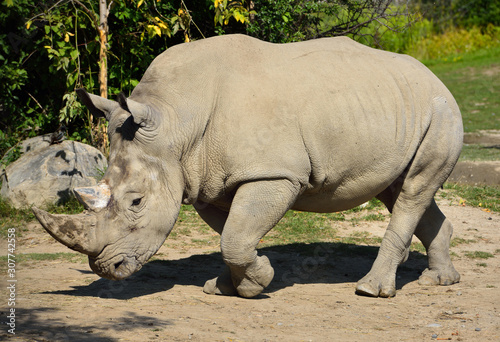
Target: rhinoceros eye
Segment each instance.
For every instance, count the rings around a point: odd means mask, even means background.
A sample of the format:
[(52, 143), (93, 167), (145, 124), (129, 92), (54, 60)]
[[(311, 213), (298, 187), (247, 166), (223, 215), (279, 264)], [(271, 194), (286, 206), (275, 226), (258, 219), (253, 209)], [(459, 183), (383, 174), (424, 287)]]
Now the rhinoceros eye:
[(141, 196), (141, 198), (137, 198), (132, 201), (132, 206), (136, 206), (140, 205), (142, 198)]

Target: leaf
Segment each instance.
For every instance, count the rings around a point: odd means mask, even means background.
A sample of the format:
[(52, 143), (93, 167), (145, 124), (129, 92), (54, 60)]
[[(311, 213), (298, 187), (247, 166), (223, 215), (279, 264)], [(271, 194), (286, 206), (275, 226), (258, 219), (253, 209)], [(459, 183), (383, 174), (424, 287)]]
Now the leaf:
[(160, 27), (156, 26), (157, 25), (152, 25), (155, 32), (158, 36), (161, 36), (161, 31)]
[(65, 36), (64, 40), (65, 42), (69, 42), (69, 38), (70, 40), (68, 33), (66, 33)]
[(236, 20), (242, 22), (240, 23), (245, 23), (246, 19), (245, 15), (238, 10), (235, 10), (233, 13), (233, 15)]
[[(158, 22), (158, 26), (162, 29), (167, 30), (168, 28), (168, 26), (162, 21), (158, 18), (157, 20)], [(155, 20), (157, 18), (156, 16)]]
[(176, 22), (174, 26), (173, 25), (173, 30), (172, 34), (174, 35), (178, 32), (179, 28), (179, 22)]
[(138, 8), (143, 4), (144, 0), (139, 0), (138, 5), (137, 3), (137, 8)]
[(29, 20), (26, 24), (26, 29), (28, 29), (28, 31), (32, 23), (31, 19), (30, 22)]

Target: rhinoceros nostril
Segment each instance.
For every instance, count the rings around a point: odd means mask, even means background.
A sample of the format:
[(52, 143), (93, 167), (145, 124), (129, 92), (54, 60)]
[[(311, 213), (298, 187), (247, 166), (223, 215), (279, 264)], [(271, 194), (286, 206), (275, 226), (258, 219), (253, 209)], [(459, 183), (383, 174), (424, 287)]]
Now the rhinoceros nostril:
[(115, 263), (114, 265), (114, 269), (117, 270), (121, 267), (119, 266), (122, 266), (124, 262), (123, 258), (121, 261)]

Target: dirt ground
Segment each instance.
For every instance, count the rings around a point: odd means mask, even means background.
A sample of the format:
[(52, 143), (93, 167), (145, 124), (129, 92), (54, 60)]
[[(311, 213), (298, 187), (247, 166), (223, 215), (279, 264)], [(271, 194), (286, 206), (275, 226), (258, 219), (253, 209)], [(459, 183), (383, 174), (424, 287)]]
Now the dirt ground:
[[(462, 162), (458, 162), (449, 178), (450, 181), (465, 184), (476, 186), (479, 185), (500, 185), (500, 160), (496, 161), (475, 162), (468, 161)], [(500, 152), (500, 130), (486, 130), (472, 133), (466, 133), (464, 137), (464, 144), (479, 144), (496, 150)]]
[[(314, 244), (298, 244), (263, 248), (259, 252), (269, 257), (276, 271), (275, 279), (262, 295), (254, 299), (206, 295), (201, 291), (205, 281), (218, 275), (223, 265), (216, 247), (189, 244), (193, 237), (178, 236), (175, 240), (167, 240), (157, 256), (132, 277), (118, 282), (105, 280), (92, 273), (86, 263), (60, 259), (49, 261), (27, 261), (17, 265), (16, 304), (16, 335), (7, 334), (8, 327), (3, 323), (0, 340), (13, 341), (273, 341), (415, 341), (438, 340), (465, 341), (500, 341), (500, 215), (461, 205), (448, 199), (440, 199), (440, 206), (455, 226), (454, 237), (462, 239), (451, 249), (455, 266), (462, 276), (460, 283), (444, 287), (430, 287), (417, 285), (418, 274), (426, 267), (426, 259), (420, 252), (412, 252), (409, 259), (398, 271), (396, 297), (388, 299), (355, 296), (355, 284), (370, 268), (377, 251), (377, 247), (340, 244), (333, 241)], [(16, 254), (72, 252), (49, 237), (38, 224), (32, 223), (18, 240)], [(370, 236), (383, 236), (388, 218), (384, 221), (352, 222), (333, 222), (332, 226), (342, 236), (350, 236), (354, 231), (368, 232)], [(491, 253), (487, 259), (471, 258), (469, 253), (477, 251)], [(1, 298), (7, 298), (5, 280)], [(1, 251), (7, 251), (6, 243), (2, 239)], [(7, 311), (3, 308), (1, 315), (4, 323)]]

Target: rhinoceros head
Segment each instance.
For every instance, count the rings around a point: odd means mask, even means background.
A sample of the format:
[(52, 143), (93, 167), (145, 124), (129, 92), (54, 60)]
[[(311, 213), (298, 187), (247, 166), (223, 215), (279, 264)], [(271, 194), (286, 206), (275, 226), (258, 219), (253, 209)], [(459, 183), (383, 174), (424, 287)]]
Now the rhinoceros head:
[(89, 94), (82, 89), (78, 91), (79, 97), (95, 116), (104, 116), (109, 121), (108, 130), (110, 138), (110, 152), (108, 168), (102, 180), (97, 186), (74, 189), (75, 195), (87, 209), (85, 213), (76, 215), (54, 215), (36, 208), (32, 209), (43, 226), (55, 239), (73, 249), (88, 255), (91, 268), (97, 274), (108, 279), (119, 280), (127, 277), (139, 269), (161, 246), (173, 227), (180, 209), (183, 193), (183, 177), (178, 154), (171, 140), (162, 138), (162, 117), (153, 106), (143, 104), (121, 96), (117, 102)]

